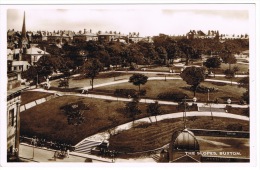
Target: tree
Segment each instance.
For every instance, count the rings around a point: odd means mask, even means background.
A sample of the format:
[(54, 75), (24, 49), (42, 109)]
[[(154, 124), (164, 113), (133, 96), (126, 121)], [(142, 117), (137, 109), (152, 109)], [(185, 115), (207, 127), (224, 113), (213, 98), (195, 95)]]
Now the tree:
[(133, 100), (125, 105), (125, 111), (128, 117), (131, 118), (132, 118), (133, 122), (134, 125), (134, 121), (137, 115), (141, 114), (142, 112), (139, 107), (139, 100), (133, 99)]
[(231, 64), (235, 64), (237, 61), (237, 60), (234, 55), (231, 55), (233, 54), (229, 51), (225, 51), (222, 57), (223, 62), (227, 64), (229, 64), (229, 68), (231, 71)]
[(93, 86), (95, 77), (96, 77), (103, 68), (102, 64), (98, 61), (100, 60), (94, 59), (90, 61), (88, 61), (86, 62), (83, 67), (83, 71), (85, 75), (87, 78), (91, 78), (91, 83), (92, 89), (93, 91)]
[(235, 66), (233, 67), (234, 75), (234, 77), (239, 70), (239, 67), (237, 66)]
[(215, 79), (215, 68), (220, 68), (221, 62), (220, 58), (216, 57), (210, 57), (212, 58), (208, 58), (204, 64), (207, 68), (211, 69), (212, 68), (213, 69), (214, 77)]
[(247, 102), (248, 105), (250, 101), (248, 100), (250, 100), (249, 93), (249, 77), (245, 77), (239, 81), (239, 87), (242, 87), (246, 89), (246, 93), (245, 91), (241, 97), (243, 100)]
[(58, 88), (59, 87), (63, 87), (68, 88), (69, 86), (69, 79), (67, 78), (62, 78), (64, 79), (60, 79), (59, 82)]
[(232, 85), (232, 81), (235, 76), (236, 72), (240, 69), (239, 68), (235, 66), (235, 67), (232, 68), (234, 69), (226, 69), (224, 72), (224, 73), (226, 76), (227, 79), (228, 77), (231, 81), (231, 85)]
[(158, 52), (159, 57), (163, 62), (165, 65), (169, 62), (167, 62), (168, 60), (168, 56), (167, 52), (165, 48), (161, 46), (160, 46), (156, 48), (157, 54)]
[(196, 67), (192, 66), (193, 67), (188, 67), (184, 69), (182, 73), (180, 75), (183, 80), (186, 81), (187, 84), (192, 86), (192, 88), (194, 93), (194, 97), (195, 97), (197, 88), (201, 82), (203, 82), (205, 78), (204, 69), (200, 67)]
[(239, 87), (243, 87), (247, 89), (249, 89), (249, 77), (245, 77), (243, 78), (240, 80), (239, 80), (238, 84), (239, 82)]
[(37, 84), (47, 79), (47, 77), (51, 75), (53, 72), (57, 70), (60, 65), (58, 61), (58, 60), (54, 59), (56, 58), (48, 55), (43, 55), (37, 62), (37, 63), (29, 68), (29, 69), (22, 73), (22, 77), (23, 79), (27, 79), (27, 81), (31, 81), (32, 80)]
[(129, 82), (135, 84), (133, 85), (139, 86), (139, 94), (140, 92), (140, 85), (142, 84), (143, 85), (147, 82), (148, 78), (148, 77), (142, 74), (136, 73), (137, 74), (133, 74), (129, 79)]
[[(161, 112), (160, 106), (158, 102), (159, 101), (155, 101), (155, 103), (151, 103), (148, 105), (147, 106), (147, 113), (151, 116), (155, 116), (156, 122), (157, 125), (157, 120), (156, 116), (161, 114), (162, 110)], [(152, 123), (151, 119), (150, 120)]]
[(84, 110), (90, 110), (89, 106), (86, 105), (82, 102), (84, 101), (78, 101), (78, 102), (67, 104), (61, 107), (60, 108), (61, 111), (67, 116), (67, 120), (69, 125), (78, 125), (82, 124), (85, 120), (85, 118), (84, 113), (83, 115)]

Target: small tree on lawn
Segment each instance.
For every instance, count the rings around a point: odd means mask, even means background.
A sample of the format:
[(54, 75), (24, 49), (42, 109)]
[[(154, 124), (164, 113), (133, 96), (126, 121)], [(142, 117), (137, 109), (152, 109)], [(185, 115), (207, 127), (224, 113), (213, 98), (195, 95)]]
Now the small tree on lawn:
[(212, 58), (208, 58), (204, 64), (208, 69), (212, 69), (211, 68), (213, 69), (214, 77), (215, 79), (215, 68), (220, 68), (221, 62), (220, 58), (216, 57), (210, 57)]
[(83, 123), (85, 121), (84, 110), (89, 110), (90, 108), (81, 101), (79, 101), (77, 102), (68, 104), (64, 106), (63, 106), (60, 108), (65, 115), (67, 115), (67, 120), (69, 125), (79, 125)]
[(250, 101), (249, 98), (250, 100), (249, 93), (249, 77), (246, 77), (242, 78), (239, 82), (239, 87), (242, 87), (246, 89), (246, 93), (245, 91), (242, 96), (241, 95), (242, 100), (246, 101), (248, 105)]
[(230, 51), (226, 51), (228, 52), (225, 52), (222, 58), (223, 62), (227, 64), (229, 64), (229, 68), (231, 71), (231, 64), (235, 64), (237, 61), (236, 57), (233, 55), (232, 54)]
[(143, 85), (147, 82), (148, 78), (148, 77), (142, 74), (136, 73), (138, 74), (134, 74), (129, 78), (129, 82), (135, 84), (133, 85), (139, 86), (139, 95), (140, 93), (140, 85), (142, 84)]
[(233, 69), (226, 69), (224, 72), (224, 73), (227, 79), (228, 77), (231, 81), (231, 85), (232, 85), (232, 81), (235, 76), (235, 73)]
[(65, 87), (65, 88), (69, 87), (69, 79), (67, 78), (63, 78), (59, 80), (59, 84), (58, 87)]
[(196, 96), (196, 92), (197, 88), (200, 84), (200, 83), (204, 81), (205, 78), (204, 69), (200, 67), (196, 67), (192, 66), (194, 67), (189, 67), (185, 68), (181, 74), (180, 75), (183, 80), (189, 85), (191, 85), (194, 93), (194, 97)]
[(134, 123), (136, 116), (142, 113), (142, 112), (139, 107), (139, 100), (134, 100), (130, 102), (125, 105), (125, 111), (128, 117), (132, 119), (133, 121), (133, 126), (134, 124)]
[[(160, 108), (160, 106), (158, 102), (159, 101), (155, 101), (155, 103), (151, 103), (147, 105), (147, 113), (151, 116), (155, 116), (156, 122), (157, 125), (157, 120), (156, 116), (161, 114), (162, 112)], [(150, 117), (149, 117), (151, 122), (152, 122)]]
[(92, 91), (93, 89), (94, 80), (99, 73), (103, 68), (102, 64), (98, 61), (100, 60), (94, 59), (93, 60), (89, 62), (89, 61), (86, 62), (83, 67), (83, 72), (84, 72), (86, 77), (89, 78), (91, 78), (91, 81)]
[(239, 67), (238, 66), (234, 66), (233, 68), (234, 76), (234, 78), (236, 74), (239, 70)]

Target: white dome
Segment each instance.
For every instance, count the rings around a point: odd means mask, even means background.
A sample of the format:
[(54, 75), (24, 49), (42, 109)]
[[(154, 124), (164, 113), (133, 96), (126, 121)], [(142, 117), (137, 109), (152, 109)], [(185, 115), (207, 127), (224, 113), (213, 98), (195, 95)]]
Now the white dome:
[(188, 151), (199, 151), (199, 144), (197, 140), (192, 132), (186, 129), (182, 130), (184, 131), (179, 132), (178, 136), (174, 139), (172, 139), (173, 141), (172, 146), (173, 144), (172, 148), (173, 150)]

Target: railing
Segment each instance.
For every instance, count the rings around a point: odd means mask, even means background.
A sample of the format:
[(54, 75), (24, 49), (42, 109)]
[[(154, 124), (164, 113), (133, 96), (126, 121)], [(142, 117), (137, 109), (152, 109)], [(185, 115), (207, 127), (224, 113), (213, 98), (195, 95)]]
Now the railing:
[(194, 135), (199, 136), (212, 136), (225, 137), (229, 137), (244, 138), (248, 138), (250, 137), (250, 133), (249, 132), (241, 131), (231, 131), (219, 130), (215, 130), (199, 129), (188, 129), (194, 133)]
[[(37, 138), (35, 139), (36, 143), (35, 141), (35, 146), (45, 148), (58, 150), (62, 150), (64, 151), (68, 150), (73, 151), (75, 150), (75, 146), (71, 146), (70, 144), (62, 143), (54, 141), (48, 141), (45, 139)], [(27, 137), (21, 136), (20, 137), (20, 143), (25, 143), (31, 145), (33, 145), (34, 138)]]

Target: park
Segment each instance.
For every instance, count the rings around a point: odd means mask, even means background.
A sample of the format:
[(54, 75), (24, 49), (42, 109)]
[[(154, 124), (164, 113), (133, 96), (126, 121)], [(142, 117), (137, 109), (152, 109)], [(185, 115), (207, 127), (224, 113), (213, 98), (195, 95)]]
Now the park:
[[(21, 130), (21, 142), (29, 144), (32, 138), (38, 138), (36, 147), (57, 150), (68, 150), (73, 154), (83, 154), (88, 158), (94, 155), (99, 159), (111, 159), (111, 157), (122, 160), (152, 158), (156, 155), (160, 157), (155, 162), (165, 162), (162, 152), (169, 151), (172, 135), (187, 129), (194, 133), (201, 146), (201, 151), (213, 151), (217, 148), (222, 152), (232, 152), (232, 149), (242, 153), (236, 158), (240, 161), (249, 160), (249, 130), (250, 124), (249, 119), (250, 115), (249, 104), (249, 67), (248, 58), (235, 57), (235, 54), (247, 49), (247, 43), (239, 40), (229, 40), (223, 44), (215, 40), (180, 40), (176, 41), (170, 38), (156, 37), (154, 45), (142, 42), (135, 44), (123, 45), (118, 42), (113, 42), (101, 44), (93, 42), (88, 42), (74, 46), (67, 44), (61, 49), (47, 45), (47, 50), (53, 50), (54, 56), (43, 56), (36, 65), (21, 75), (30, 82), (28, 89), (22, 93)], [(89, 52), (87, 57), (76, 54), (75, 50), (84, 50)], [(216, 42), (214, 51), (218, 55), (212, 56), (212, 46)], [(240, 148), (233, 146), (231, 148), (232, 143), (239, 143)], [(165, 41), (165, 47), (160, 46), (160, 41)], [(204, 44), (203, 50), (199, 44)], [(210, 160), (205, 156), (204, 160)], [(63, 57), (59, 55), (62, 51)]]

